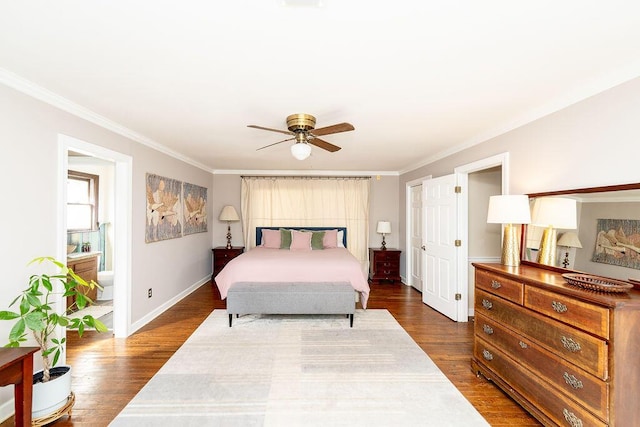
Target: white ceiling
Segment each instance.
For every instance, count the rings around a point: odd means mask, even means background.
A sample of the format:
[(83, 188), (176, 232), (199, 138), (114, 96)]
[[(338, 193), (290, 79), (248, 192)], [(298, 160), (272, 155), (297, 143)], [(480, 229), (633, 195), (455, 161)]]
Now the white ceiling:
[[(640, 75), (640, 1), (538, 0), (534, 1), (492, 0), (427, 1), (321, 0), (322, 6), (286, 6), (282, 0), (176, 1), (0, 0), (0, 80), (11, 85), (43, 88), (101, 116), (96, 121), (120, 127), (120, 131), (150, 145), (158, 144), (209, 170), (405, 171), (499, 134), (620, 83)], [(256, 148), (284, 139), (286, 135), (247, 128), (248, 123), (286, 130), (285, 116), (295, 113), (314, 114), (318, 128), (345, 121), (355, 125), (355, 131), (322, 137), (343, 149), (333, 154), (314, 147), (311, 158), (298, 162), (289, 153), (290, 142), (256, 152)], [(294, 3), (313, 4), (313, 0), (289, 0)]]

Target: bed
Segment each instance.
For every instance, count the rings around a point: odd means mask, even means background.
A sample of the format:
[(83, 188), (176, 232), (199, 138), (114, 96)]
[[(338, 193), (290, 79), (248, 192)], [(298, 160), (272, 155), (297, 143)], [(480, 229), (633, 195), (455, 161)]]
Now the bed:
[[(357, 293), (363, 308), (366, 308), (370, 290), (366, 275), (360, 263), (346, 248), (347, 230), (343, 227), (256, 227), (256, 242), (262, 243), (230, 261), (215, 278), (215, 282), (219, 289), (222, 299), (226, 299), (230, 291), (235, 285), (237, 290), (242, 289), (242, 298), (250, 298), (253, 291), (260, 299), (271, 296), (282, 299), (284, 289), (290, 289), (294, 292), (307, 292), (303, 298), (290, 297), (289, 301), (294, 305), (287, 308), (292, 314), (300, 312), (302, 306), (309, 308), (310, 298), (323, 298), (321, 294), (328, 293), (343, 292), (347, 283), (351, 288), (352, 307), (355, 306), (355, 293)], [(293, 230), (290, 247), (281, 249), (277, 242), (271, 241), (281, 229)], [(315, 240), (314, 249), (299, 246), (301, 240), (296, 240), (301, 232), (310, 233)], [(324, 231), (327, 237), (332, 237), (334, 232), (339, 238), (333, 245), (331, 241), (320, 250), (316, 237)], [(277, 291), (274, 295), (266, 292), (266, 288)], [(258, 313), (262, 314), (290, 314), (288, 313)], [(228, 311), (230, 301), (226, 300)], [(296, 307), (296, 300), (302, 305)], [(305, 233), (304, 238), (310, 238)]]

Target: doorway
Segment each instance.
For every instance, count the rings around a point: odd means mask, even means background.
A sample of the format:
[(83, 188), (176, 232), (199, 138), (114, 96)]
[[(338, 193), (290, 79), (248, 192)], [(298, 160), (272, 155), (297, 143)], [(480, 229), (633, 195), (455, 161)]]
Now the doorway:
[[(458, 185), (461, 185), (463, 189), (459, 195), (456, 210), (457, 237), (462, 242), (455, 260), (455, 265), (452, 269), (455, 275), (454, 283), (455, 289), (450, 290), (456, 294), (457, 306), (453, 320), (463, 322), (468, 321), (468, 315), (473, 313), (473, 277), (469, 257), (468, 249), (469, 235), (475, 238), (485, 231), (475, 226), (476, 222), (469, 223), (470, 212), (480, 212), (482, 208), (478, 204), (475, 198), (469, 196), (468, 185), (469, 174), (495, 168), (500, 168), (500, 183), (503, 194), (509, 194), (508, 181), (509, 172), (508, 167), (508, 152), (497, 155), (455, 168), (454, 173), (459, 177)], [(406, 253), (412, 253), (412, 244), (409, 234), (409, 229), (414, 220), (412, 211), (409, 206), (410, 186), (416, 185), (416, 181), (407, 182), (407, 201), (406, 220), (407, 228)], [(412, 257), (407, 257), (407, 277), (411, 280)], [(425, 265), (426, 254), (423, 249), (420, 256), (421, 263)], [(429, 273), (424, 266), (422, 277), (426, 277)], [(425, 228), (424, 211), (423, 213), (422, 227)]]
[(110, 260), (113, 271), (113, 288), (112, 292), (113, 312), (112, 330), (115, 337), (127, 337), (130, 333), (130, 278), (131, 216), (131, 184), (132, 162), (131, 157), (66, 135), (59, 135), (58, 139), (59, 155), (59, 173), (58, 198), (59, 202), (58, 237), (60, 259), (66, 259), (67, 233), (67, 180), (70, 167), (69, 156), (75, 153), (105, 164), (111, 164), (113, 169), (112, 185), (113, 191), (113, 214), (111, 220), (112, 256)]

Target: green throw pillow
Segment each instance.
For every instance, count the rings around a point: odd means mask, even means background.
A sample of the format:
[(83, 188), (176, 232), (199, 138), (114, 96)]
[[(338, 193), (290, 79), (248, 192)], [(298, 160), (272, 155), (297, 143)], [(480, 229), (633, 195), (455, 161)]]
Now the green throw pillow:
[(319, 232), (313, 231), (312, 234), (311, 244), (312, 250), (320, 250), (324, 249), (323, 241), (325, 233), (324, 231)]
[(292, 240), (291, 230), (281, 228), (280, 231), (281, 238), (281, 242), (280, 249), (290, 249), (291, 244)]

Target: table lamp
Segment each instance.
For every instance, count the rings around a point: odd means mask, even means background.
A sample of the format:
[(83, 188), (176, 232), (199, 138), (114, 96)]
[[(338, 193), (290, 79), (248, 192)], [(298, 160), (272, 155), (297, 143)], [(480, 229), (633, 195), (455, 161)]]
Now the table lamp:
[(564, 268), (568, 268), (571, 263), (569, 256), (569, 250), (572, 248), (583, 248), (577, 234), (573, 231), (567, 231), (561, 235), (557, 242), (557, 246), (567, 247), (565, 254), (562, 264)]
[(577, 209), (576, 200), (567, 198), (557, 197), (541, 197), (535, 199), (531, 215), (531, 223), (537, 226), (546, 227), (543, 232), (538, 253), (537, 263), (554, 266), (556, 262), (557, 236), (557, 229), (577, 229)]
[(377, 226), (377, 230), (376, 230), (378, 234), (382, 234), (382, 239), (381, 250), (386, 250), (385, 234), (390, 234), (391, 232), (391, 223), (388, 221), (378, 221)]
[(498, 223), (504, 225), (504, 230), (502, 248), (501, 264), (508, 266), (520, 266), (520, 254), (518, 240), (517, 228), (513, 224), (526, 224), (530, 223), (529, 197), (525, 195), (496, 195), (490, 197), (487, 218), (487, 223)]
[(231, 240), (232, 238), (230, 230), (230, 222), (239, 221), (240, 219), (234, 207), (230, 205), (226, 205), (222, 210), (219, 217), (219, 221), (226, 221), (228, 226), (227, 228), (227, 232), (226, 239), (227, 237), (227, 242), (226, 249), (232, 249)]

